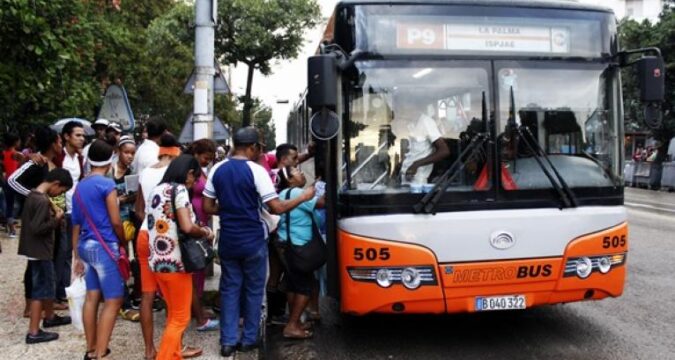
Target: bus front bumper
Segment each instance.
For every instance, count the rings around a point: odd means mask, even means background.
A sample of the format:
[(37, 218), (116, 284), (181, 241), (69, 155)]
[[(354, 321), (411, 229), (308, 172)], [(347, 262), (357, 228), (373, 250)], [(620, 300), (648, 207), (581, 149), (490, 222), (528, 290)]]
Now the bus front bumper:
[[(371, 239), (344, 233), (340, 234), (341, 312), (359, 315), (370, 313), (453, 313), (481, 311), (480, 299), (499, 297), (524, 296), (524, 307), (529, 308), (549, 304), (563, 303), (620, 296), (623, 292), (626, 274), (627, 237), (627, 226), (625, 223), (612, 228), (572, 240), (567, 247), (563, 256), (529, 259), (439, 264), (433, 252), (426, 248), (418, 245)], [(619, 246), (613, 247), (611, 241), (616, 238), (620, 239)]]

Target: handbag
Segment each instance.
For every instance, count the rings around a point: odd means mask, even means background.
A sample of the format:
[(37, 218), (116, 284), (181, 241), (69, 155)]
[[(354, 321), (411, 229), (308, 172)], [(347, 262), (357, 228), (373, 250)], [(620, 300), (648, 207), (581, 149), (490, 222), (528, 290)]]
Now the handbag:
[(172, 187), (171, 200), (174, 216), (176, 220), (179, 247), (181, 252), (181, 258), (186, 272), (196, 272), (204, 270), (215, 257), (215, 253), (209, 240), (202, 238), (201, 239), (193, 238), (182, 232), (178, 223), (178, 218), (175, 203), (175, 197), (177, 184), (173, 182)]
[(280, 220), (280, 216), (273, 214), (269, 213), (266, 209), (262, 209), (261, 214), (261, 219), (266, 223), (268, 230), (269, 234), (270, 233), (274, 232), (277, 228)]
[[(313, 214), (309, 213), (312, 223), (312, 239), (307, 243), (303, 245), (293, 245), (290, 234), (290, 211), (285, 216), (289, 262), (288, 266), (302, 272), (312, 272), (318, 269), (326, 263), (327, 259), (327, 247), (319, 231), (318, 226), (315, 221)], [(286, 193), (285, 199), (289, 201), (291, 193), (291, 188)]]
[(78, 190), (74, 194), (74, 198), (77, 200), (78, 204), (81, 208), (85, 218), (89, 226), (95, 234), (97, 239), (101, 245), (117, 265), (119, 271), (122, 278), (125, 282), (130, 278), (131, 268), (130, 262), (127, 255), (124, 247), (120, 246), (119, 249), (119, 258), (116, 259), (114, 255), (98, 231), (81, 199)]

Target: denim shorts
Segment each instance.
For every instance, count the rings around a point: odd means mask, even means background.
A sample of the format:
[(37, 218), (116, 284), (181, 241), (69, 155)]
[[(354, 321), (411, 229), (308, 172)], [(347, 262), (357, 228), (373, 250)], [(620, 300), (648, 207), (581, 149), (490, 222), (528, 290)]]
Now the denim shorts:
[(52, 260), (28, 260), (28, 270), (31, 281), (31, 300), (50, 300), (55, 299), (56, 293), (56, 287), (54, 265)]
[[(124, 281), (121, 276), (117, 263), (108, 253), (97, 240), (93, 239), (83, 240), (79, 243), (78, 250), (79, 255), (85, 264), (85, 279), (87, 291), (101, 291), (103, 298), (106, 299), (123, 298), (124, 294)], [(106, 242), (106, 244), (113, 253), (116, 259), (119, 257), (119, 245), (115, 243)]]

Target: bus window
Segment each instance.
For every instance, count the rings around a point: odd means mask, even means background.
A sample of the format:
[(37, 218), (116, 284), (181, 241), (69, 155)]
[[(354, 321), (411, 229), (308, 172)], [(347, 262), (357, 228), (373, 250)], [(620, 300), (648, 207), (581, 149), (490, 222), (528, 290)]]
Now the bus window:
[[(601, 187), (612, 186), (620, 171), (617, 167), (619, 154), (615, 145), (619, 127), (616, 115), (608, 110), (612, 86), (617, 86), (607, 74), (611, 71), (601, 64), (572, 66), (568, 64), (549, 63), (544, 66), (537, 61), (510, 62), (498, 71), (499, 107), (499, 131), (506, 132), (510, 114), (515, 113), (515, 123), (533, 136), (532, 140), (542, 148), (558, 171), (570, 187)], [(507, 134), (502, 137), (501, 160), (509, 170), (516, 184), (515, 189), (534, 189), (549, 188), (553, 186), (525, 140), (520, 137)], [(512, 90), (515, 109), (511, 109), (510, 94)]]
[[(349, 165), (344, 168), (344, 190), (363, 192), (408, 192), (431, 186), (436, 179), (446, 171), (475, 134), (470, 124), (480, 121), (482, 111), (481, 104), (483, 91), (488, 96), (488, 67), (476, 67), (475, 63), (456, 62), (390, 61), (357, 62), (358, 74), (348, 91), (349, 107), (349, 119), (346, 132), (349, 137), (345, 155)], [(481, 151), (455, 178), (448, 191), (476, 191), (473, 186), (487, 158)], [(479, 190), (489, 190), (488, 186)]]

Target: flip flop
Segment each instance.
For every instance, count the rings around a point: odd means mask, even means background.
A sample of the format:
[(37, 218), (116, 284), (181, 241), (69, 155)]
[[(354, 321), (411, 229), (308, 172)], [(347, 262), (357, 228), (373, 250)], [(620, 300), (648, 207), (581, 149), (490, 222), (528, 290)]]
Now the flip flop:
[[(95, 350), (90, 350), (92, 351), (87, 351), (84, 356), (84, 360), (95, 360), (98, 358), (94, 357), (90, 357), (89, 354), (95, 352)], [(108, 348), (105, 353), (102, 357), (105, 357), (111, 354), (111, 350)]]
[(302, 334), (291, 334), (283, 333), (283, 337), (286, 339), (291, 340), (304, 340), (309, 339), (313, 337), (313, 332), (308, 330), (304, 330)]
[(202, 355), (203, 351), (202, 349), (185, 345), (184, 345), (181, 351), (181, 356), (184, 358), (192, 358), (197, 357)]
[(307, 318), (312, 321), (320, 322), (321, 320), (321, 316), (319, 312), (315, 311), (307, 311)]
[(120, 309), (120, 316), (125, 320), (136, 322), (140, 321), (140, 313), (138, 310), (128, 309)]

